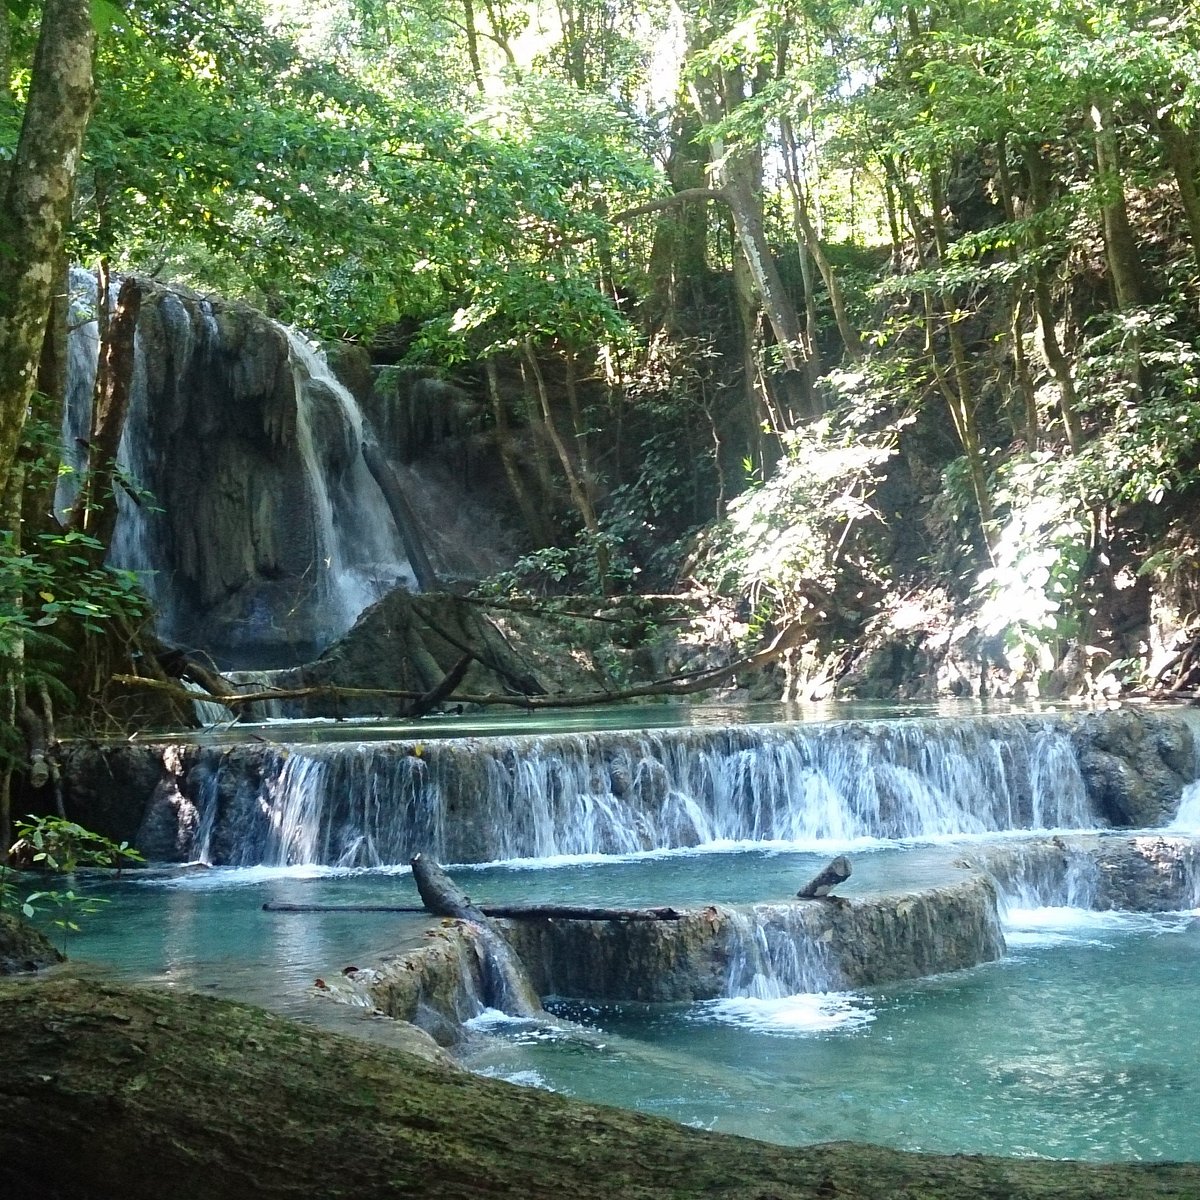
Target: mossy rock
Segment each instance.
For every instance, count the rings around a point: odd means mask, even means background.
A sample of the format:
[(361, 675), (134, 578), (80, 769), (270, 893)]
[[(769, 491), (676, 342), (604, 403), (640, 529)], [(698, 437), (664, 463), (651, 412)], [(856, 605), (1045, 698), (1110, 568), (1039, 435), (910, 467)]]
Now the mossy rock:
[(24, 920), (8, 913), (0, 913), (0, 976), (35, 971), (64, 961), (64, 957), (44, 935)]

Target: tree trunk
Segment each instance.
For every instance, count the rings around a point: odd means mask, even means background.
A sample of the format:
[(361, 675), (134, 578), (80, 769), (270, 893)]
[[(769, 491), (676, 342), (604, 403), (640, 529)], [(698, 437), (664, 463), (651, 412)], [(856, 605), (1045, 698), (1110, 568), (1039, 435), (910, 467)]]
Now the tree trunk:
[(850, 321), (841, 288), (828, 257), (825, 253), (810, 216), (800, 177), (798, 152), (790, 121), (782, 120), (781, 125), (785, 165), (793, 206), (793, 213), (802, 250), (807, 250), (816, 264), (827, 290), (838, 330), (848, 356), (853, 359), (861, 357), (863, 351), (860, 336)]
[(505, 402), (500, 390), (496, 360), (489, 356), (483, 363), (496, 429), (496, 446), (510, 490), (520, 510), (527, 529), (536, 546), (540, 548), (551, 544), (552, 540), (543, 515), (532, 502), (513, 453), (512, 438)]
[(313, 1198), (464, 1200), (515, 1197), (531, 1200), (867, 1200), (923, 1196), (949, 1200), (1067, 1200), (1190, 1200), (1200, 1193), (1198, 1164), (1087, 1164), (1064, 1161), (916, 1154), (848, 1142), (796, 1149), (691, 1129), (658, 1117), (578, 1102), (556, 1094), (458, 1072), (391, 1049), (321, 1031), (250, 1007), (199, 996), (59, 977), (0, 985), (0, 1025), (7, 1041), (0, 1068), (5, 1119), (0, 1124), (0, 1195), (46, 1200), (157, 1200), (185, 1189), (188, 1200), (309, 1200)]
[(463, 0), (464, 20), (464, 30), (473, 79), (477, 89), (481, 95), (485, 93), (485, 84), (478, 46), (478, 37), (474, 0)]
[[(506, 919), (557, 919), (591, 921), (643, 922), (648, 921), (674, 921), (683, 918), (684, 911), (669, 907), (639, 908), (617, 908), (555, 904), (532, 904), (479, 905), (477, 910), (487, 917)], [(262, 911), (296, 914), (336, 912), (410, 914), (429, 912), (425, 906), (381, 905), (306, 904), (277, 902), (267, 902), (262, 905)]]
[[(648, 268), (651, 290), (647, 300), (647, 310), (652, 320), (674, 333), (680, 330), (680, 316), (686, 310), (698, 307), (705, 294), (704, 285), (710, 274), (707, 250), (708, 222), (708, 192), (703, 162), (698, 144), (700, 126), (693, 107), (681, 96), (675, 107), (666, 173), (676, 193), (698, 197), (664, 208), (656, 223)], [(694, 332), (689, 322), (683, 332)]]
[[(763, 223), (761, 156), (757, 147), (730, 146), (720, 137), (709, 132), (711, 168), (730, 208), (740, 251), (748, 267), (759, 302), (776, 338), (784, 366), (789, 371), (803, 371), (803, 362), (800, 355), (801, 329), (798, 314), (784, 287), (765, 235)], [(738, 102), (733, 96), (739, 89), (717, 69), (693, 75), (689, 85), (690, 95), (700, 117), (708, 127), (717, 126)], [(692, 44), (691, 49), (705, 49), (702, 45)]]
[(1200, 167), (1195, 130), (1184, 130), (1179, 128), (1169, 111), (1163, 113), (1158, 119), (1159, 135), (1165, 146), (1167, 159), (1172, 168), (1187, 222), (1195, 260), (1200, 267), (1200, 192), (1198, 188), (1197, 177)]
[[(959, 324), (959, 317), (953, 295), (941, 293), (941, 307), (950, 349), (953, 384), (938, 363), (935, 339), (932, 297), (926, 291), (927, 343), (936, 380), (945, 398), (966, 457), (973, 493), (978, 507), (982, 532), (990, 556), (994, 556), (997, 538), (982, 448), (975, 413), (976, 401), (970, 373), (970, 365)], [(932, 228), (939, 263), (944, 265), (948, 256), (948, 240), (943, 213), (943, 196), (939, 170), (931, 167), (929, 177)]]
[[(1068, 443), (1073, 453), (1078, 453), (1083, 444), (1083, 432), (1077, 410), (1077, 400), (1071, 367), (1058, 338), (1049, 284), (1046, 277), (1046, 270), (1037, 251), (1045, 244), (1041, 233), (1033, 233), (1031, 237), (1034, 260), (1033, 298), (1040, 339), (1047, 364), (1059, 387), (1061, 412)], [(1047, 166), (1036, 143), (1027, 143), (1023, 150), (1030, 184), (1030, 202), (1035, 213), (1044, 211), (1048, 204), (1049, 183)]]
[(532, 343), (525, 343), (525, 357), (533, 378), (545, 428), (557, 455), (568, 485), (569, 492), (591, 540), (601, 592), (608, 593), (609, 557), (607, 548), (600, 536), (601, 530), (590, 496), (555, 423), (545, 378)]
[[(135, 337), (142, 296), (141, 284), (133, 277), (128, 277), (121, 283), (113, 315), (101, 321), (102, 335), (90, 430), (87, 474), (80, 488), (69, 525), (94, 537), (106, 549), (114, 532), (118, 513), (113, 486), (117, 476), (117, 456), (128, 409), (130, 388), (135, 362)], [(102, 267), (103, 280), (98, 292), (102, 311), (106, 314), (109, 280), (106, 262)]]
[(1098, 101), (1091, 109), (1096, 157), (1097, 179), (1101, 195), (1101, 206), (1106, 252), (1118, 305), (1123, 311), (1145, 304), (1146, 292), (1144, 269), (1128, 215), (1116, 135), (1109, 109)]
[[(1015, 373), (1022, 400), (1021, 418), (1012, 422), (1015, 434), (1024, 437), (1028, 451), (1037, 451), (1040, 434), (1036, 393), (1025, 350), (1023, 320), (1028, 286), (1027, 273), (1023, 272), (1014, 278), (1010, 286), (1012, 298), (1010, 331)], [(1012, 226), (1016, 221), (1016, 210), (1008, 164), (1007, 138), (1002, 134), (997, 141), (997, 156), (998, 162), (996, 176), (1006, 220)], [(1019, 252), (1015, 249), (1007, 254), (1011, 261), (1019, 262)]]
[(852, 875), (852, 867), (849, 859), (845, 856), (838, 856), (796, 893), (797, 897), (803, 899), (825, 898), (831, 895), (833, 888), (845, 882)]
[(92, 61), (95, 39), (89, 0), (46, 0), (20, 137), (0, 203), (0, 261), (4, 265), (5, 285), (0, 291), (0, 490), (14, 460), (35, 383), (66, 222), (84, 133), (93, 105)]
[(435, 861), (419, 853), (411, 861), (412, 874), (425, 907), (433, 914), (469, 922), (478, 931), (484, 967), (485, 1003), (504, 1012), (520, 1016), (543, 1016), (542, 1006), (517, 955), (513, 952), (502, 929), (469, 898)]

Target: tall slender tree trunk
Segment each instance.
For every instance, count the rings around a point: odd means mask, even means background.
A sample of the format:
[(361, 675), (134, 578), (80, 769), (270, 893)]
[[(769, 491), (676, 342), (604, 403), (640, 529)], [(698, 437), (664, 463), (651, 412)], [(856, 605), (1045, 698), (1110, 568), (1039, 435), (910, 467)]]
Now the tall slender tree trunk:
[(0, 291), (0, 490), (12, 467), (35, 384), (59, 257), (84, 135), (94, 102), (93, 65), (95, 37), (89, 0), (46, 0), (20, 137), (0, 202), (0, 260), (3, 264), (4, 287)]
[[(975, 410), (977, 403), (971, 378), (970, 364), (962, 336), (956, 304), (952, 296), (945, 292), (940, 296), (941, 315), (950, 349), (951, 379), (939, 362), (934, 334), (936, 321), (931, 294), (926, 290), (927, 347), (938, 385), (943, 394), (967, 461), (969, 475), (979, 514), (982, 533), (990, 555), (994, 556), (996, 537), (993, 511)], [(939, 263), (945, 263), (948, 251), (948, 240), (943, 213), (944, 198), (940, 170), (931, 167), (929, 174), (931, 222)]]
[(6, 100), (10, 97), (12, 79), (10, 13), (6, 4), (0, 4), (0, 100)]
[(477, 89), (482, 95), (485, 91), (485, 83), (478, 45), (478, 36), (474, 0), (463, 0), (464, 30), (473, 79)]
[(1090, 114), (1093, 128), (1098, 181), (1101, 191), (1101, 206), (1106, 252), (1118, 305), (1123, 310), (1141, 306), (1146, 300), (1145, 272), (1127, 211), (1117, 139), (1109, 109), (1100, 101), (1092, 106)]
[[(1058, 339), (1056, 322), (1046, 268), (1038, 251), (1045, 245), (1042, 235), (1036, 232), (1031, 235), (1031, 248), (1035, 251), (1033, 271), (1033, 302), (1043, 354), (1059, 388), (1061, 413), (1068, 444), (1074, 454), (1083, 446), (1083, 432), (1077, 409), (1077, 401), (1071, 366)], [(1023, 149), (1030, 185), (1030, 202), (1035, 214), (1045, 210), (1049, 202), (1048, 170), (1037, 145), (1028, 142)]]
[[(802, 372), (803, 362), (800, 354), (801, 328), (796, 309), (785, 289), (765, 235), (761, 200), (762, 186), (760, 157), (756, 147), (726, 145), (725, 139), (709, 133), (709, 152), (714, 185), (721, 188), (731, 213), (738, 245), (749, 271), (756, 294), (777, 341), (784, 366), (789, 371)], [(715, 127), (725, 118), (727, 109), (737, 103), (730, 96), (737, 89), (729, 80), (721, 79), (719, 71), (699, 73), (690, 82), (689, 91), (697, 112), (708, 127)]]
[[(135, 337), (142, 296), (142, 284), (131, 275), (123, 280), (118, 293), (115, 310), (101, 325), (104, 332), (101, 342), (89, 440), (89, 466), (71, 516), (71, 527), (90, 534), (107, 548), (114, 531), (118, 513), (114, 485), (117, 478), (117, 457), (128, 408), (135, 361)], [(98, 291), (102, 312), (108, 309), (109, 280), (108, 264), (101, 267), (102, 282)]]
[(526, 342), (525, 347), (525, 358), (534, 381), (545, 427), (558, 457), (573, 502), (591, 539), (601, 590), (607, 593), (609, 582), (609, 553), (601, 535), (598, 519), (586, 486), (555, 423), (545, 378), (532, 343)]
[(848, 355), (852, 358), (860, 357), (863, 351), (858, 332), (850, 322), (840, 284), (818, 236), (810, 214), (800, 175), (798, 149), (790, 121), (785, 118), (781, 122), (781, 130), (785, 169), (793, 206), (793, 215), (802, 252), (806, 250), (815, 263), (827, 290), (839, 334)]
[(503, 469), (512, 493), (535, 545), (540, 548), (550, 544), (551, 538), (544, 518), (531, 499), (513, 453), (511, 432), (504, 400), (500, 390), (497, 366), (494, 358), (489, 357), (484, 360), (484, 367), (493, 414), (496, 424), (496, 442)]
[[(1022, 400), (1022, 413), (1020, 421), (1013, 421), (1014, 430), (1024, 437), (1029, 450), (1036, 450), (1039, 442), (1039, 420), (1036, 394), (1025, 351), (1023, 320), (1028, 288), (1027, 276), (1023, 273), (1015, 277), (1011, 286), (1012, 299), (1010, 325), (1010, 334), (1014, 363), (1014, 370)], [(1001, 135), (997, 143), (997, 180), (1007, 223), (1011, 225), (1016, 222), (1016, 210), (1009, 171), (1007, 143), (1005, 135)], [(1008, 255), (1010, 259), (1019, 260), (1019, 253), (1015, 250)]]
[(1194, 257), (1200, 267), (1200, 185), (1197, 180), (1200, 173), (1200, 151), (1195, 130), (1181, 130), (1168, 111), (1158, 118), (1159, 135), (1165, 147), (1167, 159), (1174, 174), (1188, 226)]

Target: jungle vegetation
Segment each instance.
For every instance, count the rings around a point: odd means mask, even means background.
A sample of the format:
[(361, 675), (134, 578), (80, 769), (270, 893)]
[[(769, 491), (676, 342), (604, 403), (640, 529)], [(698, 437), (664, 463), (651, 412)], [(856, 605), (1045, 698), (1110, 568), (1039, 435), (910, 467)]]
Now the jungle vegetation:
[(5, 0), (0, 10), (0, 467), (7, 516), (0, 545), (0, 664), (9, 733), (68, 684), (78, 705), (112, 660), (93, 646), (146, 621), (131, 582), (103, 566), (110, 470), (98, 454), (90, 501), (64, 528), (47, 516), (62, 385), (63, 269), (67, 260), (243, 299), (321, 336), (367, 345), (377, 361), (425, 364), (478, 397), (475, 424), (495, 442), (527, 552), (493, 590), (704, 591), (736, 616), (749, 641), (766, 627), (804, 623), (793, 693), (819, 695), (886, 629), (971, 626), (1002, 645), (1009, 676), (1036, 691), (1056, 669), (1093, 696), (1137, 685), (1182, 690), (1195, 686), (1200, 382), (1200, 8), (1151, 0), (1011, 0), (1003, 5), (889, 0), (247, 0)]

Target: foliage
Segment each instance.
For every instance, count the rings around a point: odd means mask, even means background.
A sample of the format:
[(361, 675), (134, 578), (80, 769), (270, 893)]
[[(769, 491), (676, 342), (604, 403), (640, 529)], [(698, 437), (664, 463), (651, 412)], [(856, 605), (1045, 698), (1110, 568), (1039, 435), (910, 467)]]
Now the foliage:
[[(839, 590), (841, 611), (855, 611), (865, 581), (886, 577), (872, 495), (883, 479), (910, 477), (913, 525), (936, 533), (902, 568), (953, 577), (1031, 670), (1087, 626), (1087, 567), (1135, 510), (1184, 508), (1198, 490), (1200, 254), (1200, 19), (1194, 6), (1013, 0), (1005, 5), (920, 6), (840, 0), (688, 0), (670, 15), (657, 0), (568, 0), (540, 8), (513, 0), (322, 0), (317, 5), (131, 0), (106, 27), (98, 63), (100, 102), (85, 146), (73, 251), (245, 297), (313, 330), (365, 338), (396, 323), (409, 357), (474, 382), (477, 363), (545, 369), (548, 396), (504, 396), (511, 445), (540, 458), (531, 504), (562, 536), (490, 583), (494, 589), (631, 586), (672, 581), (684, 538), (717, 515), (723, 520), (701, 537), (700, 575), (757, 611), (793, 614)], [(102, 629), (109, 613), (136, 612), (131, 582), (96, 568), (99, 547), (48, 536), (0, 544), (0, 647), (53, 648), (69, 617)], [(718, 182), (747, 163), (767, 253), (783, 265), (785, 300), (808, 318), (794, 346), (747, 268), (746, 216), (712, 203), (694, 221), (652, 204), (674, 190)], [(11, 87), (0, 87), (0, 160), (11, 151), (27, 82), (36, 16), (14, 8)], [(821, 418), (805, 426), (781, 395), (781, 360), (813, 394), (813, 377), (825, 372), (834, 391)], [(1147, 282), (1133, 300), (1112, 285), (1123, 268)], [(688, 41), (682, 73), (662, 69), (677, 38)], [(671, 227), (696, 244), (672, 249)]]
[(117, 842), (64, 818), (50, 815), (30, 815), (15, 824), (18, 837), (30, 852), (30, 860), (40, 868), (59, 874), (69, 875), (80, 867), (102, 867), (120, 870), (122, 866), (143, 862), (143, 856), (125, 841)]
[(843, 398), (853, 398), (856, 404), (785, 436), (783, 458), (768, 481), (757, 483), (730, 504), (727, 518), (717, 526), (696, 574), (722, 594), (743, 597), (753, 611), (786, 622), (813, 607), (823, 619), (831, 615), (822, 607), (846, 572), (875, 575), (863, 537), (864, 528), (880, 520), (871, 500), (888, 461), (895, 455), (900, 423), (877, 421), (876, 398), (867, 375), (837, 374), (835, 381)]
[[(110, 569), (102, 565), (104, 547), (91, 536), (75, 530), (36, 532), (21, 542), (15, 529), (0, 530), (0, 675), (21, 674), (29, 687), (43, 684), (58, 687), (71, 642), (79, 632), (97, 636), (118, 621), (136, 622), (144, 615), (146, 605), (133, 572)], [(56, 456), (45, 450), (47, 431), (33, 421), (26, 424), (26, 479), (28, 488), (47, 495)]]
[(998, 472), (996, 494), (1002, 527), (993, 552), (994, 565), (980, 573), (978, 581), (981, 590), (980, 625), (986, 634), (1003, 637), (1012, 667), (1019, 676), (1035, 679), (1053, 666), (1066, 641), (1080, 633), (1084, 597), (1079, 593), (1090, 550), (1082, 465), (1045, 451), (1014, 458)]
[[(116, 842), (64, 818), (50, 815), (30, 815), (15, 824), (22, 853), (37, 869), (68, 877), (81, 867), (115, 868), (143, 862), (143, 856), (126, 842)], [(95, 914), (106, 901), (101, 898), (84, 896), (71, 888), (36, 889), (20, 899), (14, 877), (15, 873), (0, 860), (0, 910), (10, 907), (17, 909), (26, 919), (48, 918), (48, 924), (60, 934), (61, 948), (65, 954), (71, 933), (79, 931), (78, 917)]]

